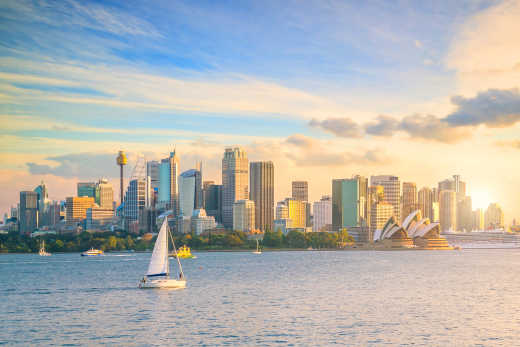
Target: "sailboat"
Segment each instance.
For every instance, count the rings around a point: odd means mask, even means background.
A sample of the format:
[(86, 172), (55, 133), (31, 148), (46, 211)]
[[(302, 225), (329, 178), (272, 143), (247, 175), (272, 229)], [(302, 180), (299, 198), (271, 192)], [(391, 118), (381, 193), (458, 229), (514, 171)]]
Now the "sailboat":
[(257, 238), (256, 242), (257, 244), (256, 251), (253, 252), (253, 254), (262, 254), (261, 250), (259, 248), (259, 242)]
[(46, 252), (45, 249), (45, 243), (43, 239), (42, 242), (39, 252), (39, 255), (42, 256), (51, 256), (51, 253)]
[(172, 237), (169, 231), (167, 220), (166, 217), (162, 225), (154, 246), (147, 273), (139, 283), (139, 288), (186, 288), (186, 283), (179, 257), (176, 256), (179, 268), (179, 279), (171, 278), (170, 275), (168, 251), (168, 237), (169, 235), (173, 246), (174, 254), (177, 255), (177, 251)]

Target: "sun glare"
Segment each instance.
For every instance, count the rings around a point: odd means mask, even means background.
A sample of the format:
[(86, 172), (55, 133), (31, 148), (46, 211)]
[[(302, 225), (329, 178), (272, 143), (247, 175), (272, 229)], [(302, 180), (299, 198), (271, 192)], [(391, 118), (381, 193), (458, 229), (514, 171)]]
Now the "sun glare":
[(488, 207), (488, 206), (492, 201), (491, 195), (486, 191), (476, 191), (471, 193), (472, 203), (473, 208), (482, 208), (484, 209)]

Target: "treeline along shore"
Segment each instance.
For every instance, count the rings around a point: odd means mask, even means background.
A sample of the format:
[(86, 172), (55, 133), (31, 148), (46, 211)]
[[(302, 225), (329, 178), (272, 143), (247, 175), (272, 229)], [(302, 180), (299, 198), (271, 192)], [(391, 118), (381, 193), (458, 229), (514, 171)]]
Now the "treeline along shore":
[[(38, 253), (42, 240), (45, 240), (45, 249), (51, 253), (62, 252), (81, 252), (93, 248), (105, 251), (146, 251), (152, 249), (155, 241), (155, 236), (130, 234), (122, 231), (97, 233), (84, 232), (77, 234), (48, 234), (36, 237), (21, 235), (17, 232), (12, 232), (0, 235), (0, 253)], [(341, 248), (353, 243), (353, 239), (346, 230), (337, 233), (323, 232), (315, 232), (305, 233), (293, 230), (285, 235), (281, 232), (265, 232), (263, 238), (259, 237), (259, 241), (262, 248), (271, 249), (305, 249), (310, 247), (314, 249), (330, 249)], [(229, 231), (223, 233), (202, 235), (188, 234), (174, 235), (175, 244), (179, 247), (183, 245), (187, 245), (194, 250), (208, 251), (217, 250), (247, 250), (256, 248), (256, 239), (241, 231)]]

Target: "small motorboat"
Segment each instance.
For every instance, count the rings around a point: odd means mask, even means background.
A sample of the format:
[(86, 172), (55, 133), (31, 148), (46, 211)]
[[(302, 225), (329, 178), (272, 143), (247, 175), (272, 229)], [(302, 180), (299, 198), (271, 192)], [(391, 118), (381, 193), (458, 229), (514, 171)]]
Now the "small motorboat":
[(105, 253), (101, 250), (96, 249), (92, 248), (91, 249), (82, 253), (81, 252), (81, 256), (103, 256), (104, 254)]
[(45, 241), (43, 240), (39, 251), (39, 255), (42, 256), (51, 256), (51, 253), (45, 251)]

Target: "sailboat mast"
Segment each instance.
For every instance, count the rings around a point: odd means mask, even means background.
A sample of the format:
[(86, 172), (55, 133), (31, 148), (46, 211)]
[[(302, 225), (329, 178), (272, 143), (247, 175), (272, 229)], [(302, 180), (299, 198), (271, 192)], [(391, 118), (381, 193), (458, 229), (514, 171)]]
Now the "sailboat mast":
[(171, 239), (174, 252), (175, 256), (177, 260), (181, 276), (182, 279), (184, 279), (184, 274), (182, 268), (182, 266), (180, 262), (179, 257), (177, 253), (176, 247), (174, 242), (173, 237), (168, 228), (168, 234), (170, 235), (170, 239)]

